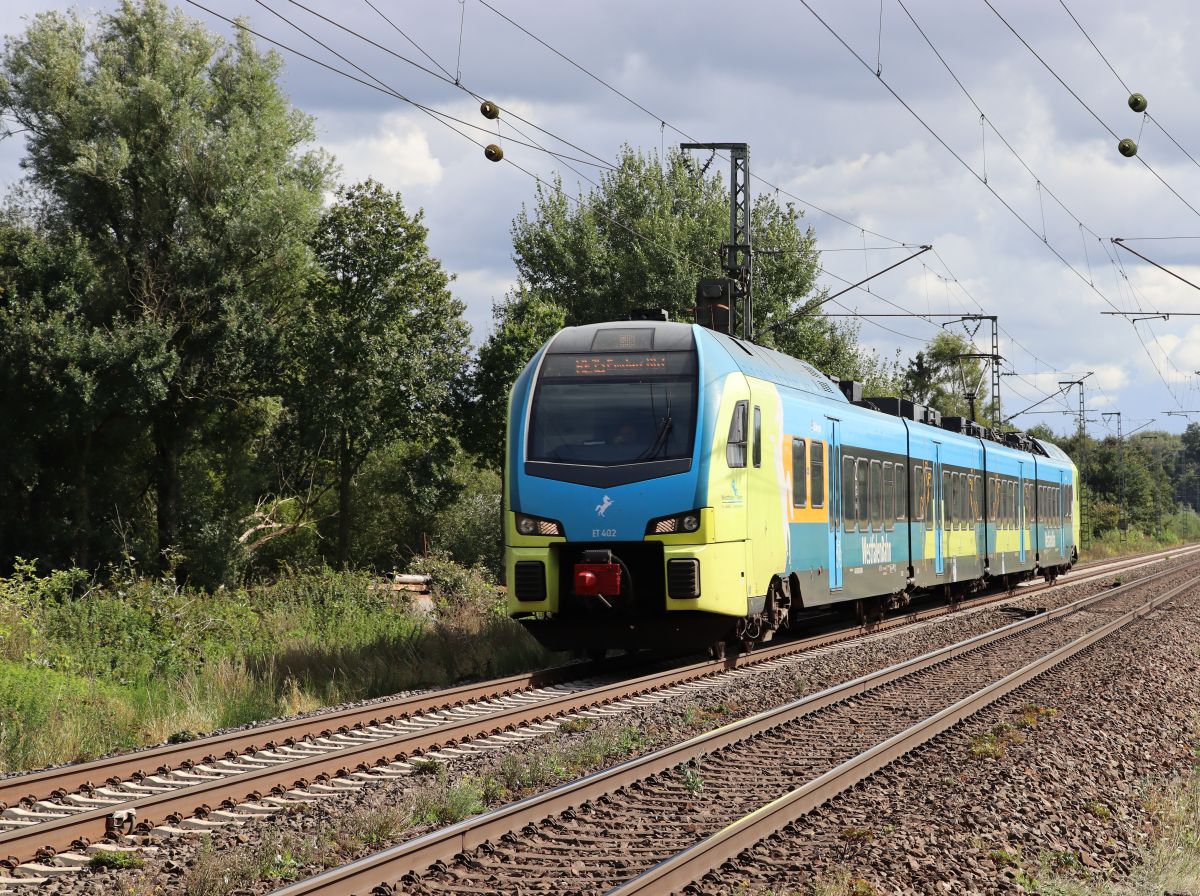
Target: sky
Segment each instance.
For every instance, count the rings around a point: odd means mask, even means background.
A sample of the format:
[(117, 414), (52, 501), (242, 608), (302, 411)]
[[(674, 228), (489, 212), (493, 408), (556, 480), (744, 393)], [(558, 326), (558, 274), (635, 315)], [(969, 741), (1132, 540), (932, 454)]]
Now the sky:
[[(768, 0), (742, 5), (696, 0), (570, 2), (508, 0), (199, 0), (214, 13), (243, 20), (262, 34), (464, 122), (457, 133), (435, 116), (285, 51), (284, 88), (294, 105), (315, 117), (319, 145), (337, 157), (346, 184), (371, 177), (402, 193), (407, 207), (424, 209), (431, 250), (456, 277), (453, 285), (479, 342), (492, 327), (492, 307), (515, 283), (509, 226), (521, 207), (534, 201), (536, 180), (562, 175), (568, 193), (588, 189), (624, 144), (655, 153), (685, 140), (749, 143), (754, 192), (774, 191), (803, 210), (822, 251), (822, 285), (839, 290), (929, 244), (935, 249), (838, 299), (838, 312), (998, 315), (1005, 415), (1047, 399), (1014, 422), (1026, 427), (1045, 422), (1060, 433), (1076, 426), (1078, 387), (1060, 393), (1060, 383), (1084, 377), (1089, 432), (1102, 435), (1139, 428), (1177, 430), (1200, 417), (1200, 316), (1200, 292), (1115, 245), (1113, 237), (1194, 283), (1200, 283), (1200, 128), (1196, 56), (1188, 50), (1200, 22), (1200, 6), (1179, 1), (1062, 0)], [(875, 351), (905, 360), (938, 332), (942, 319), (863, 317), (860, 337)], [(67, 5), (49, 0), (7, 0), (0, 10), (0, 32), (19, 35), (30, 16)], [(453, 83), (499, 104), (504, 163), (486, 161), (480, 145), (497, 141), (497, 125), (480, 116), (478, 100)], [(0, 190), (21, 180), (22, 139), (0, 139)], [(185, 1), (179, 8), (227, 37), (233, 26)], [(989, 324), (948, 323), (989, 352)], [(1146, 95), (1150, 120), (1128, 109), (1130, 90)], [(1116, 142), (1125, 136), (1139, 143), (1137, 158), (1121, 157)], [(83, 16), (104, 16), (114, 3), (77, 5)], [(513, 141), (542, 143), (567, 159)], [(1142, 312), (1175, 315), (1133, 322)], [(356, 72), (334, 50), (368, 73)]]

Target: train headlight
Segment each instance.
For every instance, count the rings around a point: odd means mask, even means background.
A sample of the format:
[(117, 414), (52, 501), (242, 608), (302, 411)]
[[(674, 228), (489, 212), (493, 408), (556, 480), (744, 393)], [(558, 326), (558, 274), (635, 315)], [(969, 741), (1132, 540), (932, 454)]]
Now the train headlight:
[(532, 536), (562, 536), (564, 532), (561, 524), (557, 521), (516, 513), (516, 529), (521, 535)]
[(645, 535), (659, 535), (697, 532), (700, 528), (701, 522), (700, 510), (694, 510), (689, 512), (653, 519), (647, 525)]

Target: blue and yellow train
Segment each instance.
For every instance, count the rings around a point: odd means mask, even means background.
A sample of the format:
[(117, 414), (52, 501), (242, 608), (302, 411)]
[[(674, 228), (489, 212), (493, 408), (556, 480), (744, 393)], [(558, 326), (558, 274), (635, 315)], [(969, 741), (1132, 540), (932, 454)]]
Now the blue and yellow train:
[(1038, 574), (1051, 580), (1075, 563), (1079, 538), (1077, 470), (1057, 446), (1015, 434), (998, 436), (959, 418), (940, 419), (935, 411), (897, 399), (861, 399), (857, 384), (834, 381), (802, 361), (698, 325), (630, 320), (560, 330), (533, 358), (513, 385), (508, 419), (504, 519), (509, 612), (549, 647), (585, 649), (723, 646), (767, 640), (811, 609), (840, 603), (868, 620), (922, 592), (939, 592), (952, 599), (996, 581), (1010, 585)]

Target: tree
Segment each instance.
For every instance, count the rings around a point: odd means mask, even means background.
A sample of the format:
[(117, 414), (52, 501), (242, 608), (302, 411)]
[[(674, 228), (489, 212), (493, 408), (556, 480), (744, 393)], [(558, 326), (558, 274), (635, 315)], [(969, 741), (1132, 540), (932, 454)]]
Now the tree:
[(422, 213), (406, 214), (401, 197), (370, 180), (338, 191), (336, 203), (325, 212), (312, 243), (321, 276), (313, 285), (311, 301), (293, 329), (288, 355), (294, 359), (288, 398), (296, 416), (297, 441), (310, 456), (332, 458), (338, 499), (337, 562), (345, 566), (349, 555), (353, 479), (371, 452), (400, 437), (418, 443), (448, 429), (445, 413), (466, 363), (470, 329), (461, 316), (465, 306), (449, 293), (450, 278), (428, 251)]
[[(538, 188), (533, 209), (523, 208), (511, 226), (519, 288), (495, 309), (495, 331), (482, 350), (475, 380), (475, 433), (502, 433), (508, 390), (526, 360), (557, 327), (623, 319), (634, 308), (664, 308), (677, 320), (692, 321), (698, 280), (722, 274), (720, 248), (728, 242), (729, 197), (721, 177), (698, 172), (688, 158), (674, 151), (663, 160), (624, 148), (614, 170), (604, 173), (597, 187), (573, 199), (566, 195), (559, 180), (552, 188)], [(773, 194), (758, 196), (751, 211), (754, 243), (761, 253), (755, 260), (754, 311), (756, 341), (806, 360), (831, 375), (869, 380), (876, 391), (892, 391), (895, 377), (889, 365), (858, 348), (856, 326), (839, 325), (818, 312), (795, 314), (820, 293), (813, 290), (819, 263), (813, 232), (803, 226), (802, 213), (791, 204), (781, 205)], [(480, 444), (484, 458), (496, 457), (497, 435)]]
[(468, 418), (464, 443), (489, 466), (496, 470), (502, 466), (506, 415), (509, 392), (514, 381), (529, 360), (546, 341), (565, 325), (566, 313), (562, 307), (534, 290), (520, 288), (493, 308), (494, 329), (479, 350), (472, 376), (476, 400), (466, 411)]
[[(51, 564), (69, 563), (88, 569), (102, 533), (97, 531), (93, 507), (102, 507), (106, 515), (131, 501), (126, 478), (118, 474), (129, 461), (129, 442), (136, 438), (138, 417), (163, 394), (172, 361), (162, 349), (156, 329), (140, 320), (108, 319), (96, 294), (97, 275), (82, 241), (70, 234), (48, 234), (11, 216), (0, 222), (0, 415), (5, 421), (5, 466), (0, 472), (0, 502), (10, 510), (0, 520), (0, 563), (16, 555), (37, 557)], [(116, 534), (110, 517), (106, 531)]]
[(87, 294), (89, 317), (156, 333), (155, 343), (144, 347), (167, 381), (146, 411), (152, 445), (158, 550), (164, 564), (179, 540), (181, 505), (180, 456), (208, 416), (258, 394), (277, 368), (280, 328), (300, 305), (312, 263), (306, 240), (316, 222), (329, 173), (328, 159), (303, 149), (315, 137), (310, 119), (290, 108), (277, 82), (282, 63), (276, 55), (260, 55), (244, 31), (231, 47), (160, 0), (125, 0), (115, 12), (101, 16), (93, 29), (73, 14), (47, 13), (36, 16), (23, 36), (9, 41), (0, 60), (0, 109), (27, 130), (24, 165), (40, 216), (49, 231), (77, 234), (95, 269), (98, 287)]
[(988, 398), (989, 393), (986, 369), (979, 358), (963, 356), (979, 352), (967, 338), (944, 330), (933, 337), (925, 349), (914, 356), (905, 368), (902, 387), (906, 395), (916, 402), (933, 407), (944, 415), (971, 418), (971, 404), (965, 396), (974, 395), (975, 419), (982, 422), (990, 421), (993, 411), (992, 403)]

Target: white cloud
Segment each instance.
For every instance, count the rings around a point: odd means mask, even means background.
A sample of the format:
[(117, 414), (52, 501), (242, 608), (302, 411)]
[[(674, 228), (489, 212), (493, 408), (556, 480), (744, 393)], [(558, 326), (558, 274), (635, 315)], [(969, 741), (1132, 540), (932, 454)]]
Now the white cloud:
[(373, 177), (392, 190), (404, 191), (414, 188), (430, 189), (442, 181), (445, 169), (432, 151), (426, 131), (405, 115), (394, 113), (382, 117), (372, 132), (362, 136), (340, 133), (334, 137), (332, 132), (322, 142), (323, 147), (335, 155), (343, 170), (342, 177), (345, 182), (354, 183)]

